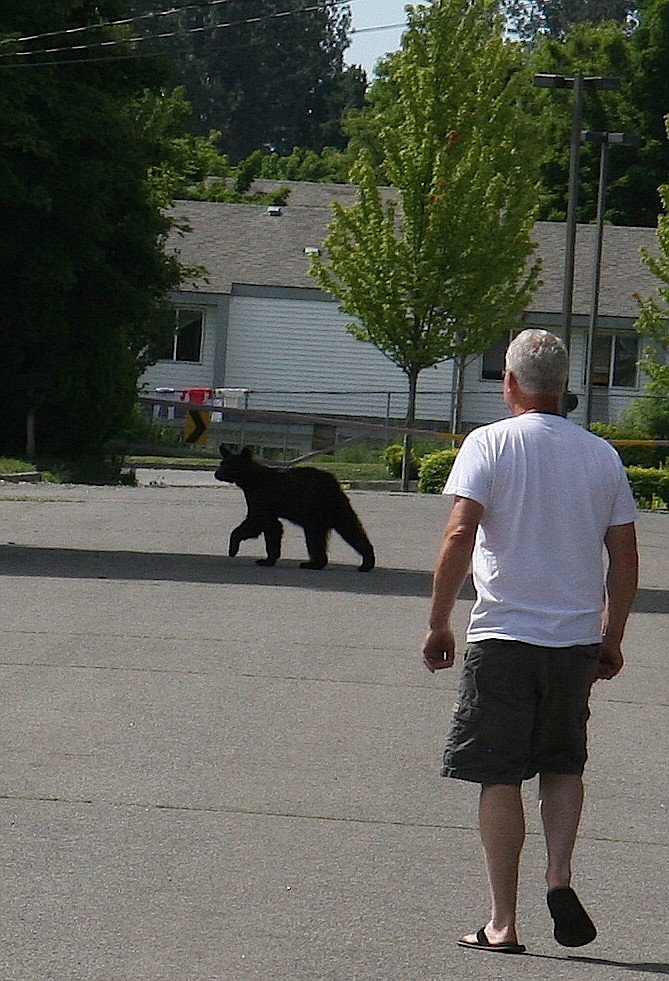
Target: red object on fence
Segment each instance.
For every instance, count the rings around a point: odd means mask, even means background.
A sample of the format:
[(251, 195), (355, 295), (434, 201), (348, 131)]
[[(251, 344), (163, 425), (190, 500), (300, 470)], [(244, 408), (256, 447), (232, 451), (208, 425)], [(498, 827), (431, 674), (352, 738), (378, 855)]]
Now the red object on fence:
[(194, 404), (200, 404), (213, 398), (213, 391), (208, 388), (187, 388), (182, 391), (181, 400)]

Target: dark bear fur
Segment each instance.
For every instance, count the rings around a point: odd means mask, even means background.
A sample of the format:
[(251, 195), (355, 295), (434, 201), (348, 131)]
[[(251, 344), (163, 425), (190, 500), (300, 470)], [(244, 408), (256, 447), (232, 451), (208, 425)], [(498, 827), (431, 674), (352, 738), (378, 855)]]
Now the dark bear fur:
[(280, 555), (283, 527), (279, 519), (284, 518), (304, 528), (309, 561), (300, 563), (300, 568), (321, 569), (328, 565), (327, 544), (330, 531), (334, 530), (363, 557), (358, 571), (368, 572), (375, 567), (375, 553), (363, 527), (348, 498), (333, 475), (313, 467), (283, 468), (266, 466), (254, 460), (249, 449), (245, 448), (238, 454), (230, 453), (222, 443), (220, 449), (222, 460), (214, 475), (217, 480), (236, 484), (244, 493), (248, 511), (246, 518), (230, 535), (229, 556), (236, 556), (242, 541), (264, 535), (267, 557), (258, 561), (258, 565), (273, 566)]

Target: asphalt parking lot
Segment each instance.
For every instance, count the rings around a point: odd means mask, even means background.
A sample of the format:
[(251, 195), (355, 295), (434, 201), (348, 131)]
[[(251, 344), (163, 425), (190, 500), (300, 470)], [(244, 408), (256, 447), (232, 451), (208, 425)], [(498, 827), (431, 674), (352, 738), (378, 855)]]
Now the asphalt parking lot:
[[(0, 484), (0, 617), (2, 693), (0, 976), (4, 981), (185, 981), (262, 979), (266, 981), (452, 981), (456, 979), (625, 979), (669, 974), (667, 929), (669, 662), (669, 514), (643, 513), (639, 521), (643, 581), (627, 633), (627, 667), (618, 679), (598, 685), (593, 697), (586, 807), (577, 851), (575, 884), (599, 925), (596, 943), (574, 952), (555, 944), (545, 903), (542, 840), (532, 784), (527, 785), (528, 835), (522, 872), (520, 928), (529, 956), (509, 958), (461, 950), (454, 942), (487, 918), (487, 888), (479, 854), (475, 789), (438, 777), (458, 671), (430, 676), (419, 661), (433, 565), (447, 509), (441, 497), (363, 491), (350, 494), (377, 550), (378, 568), (366, 576), (356, 572), (357, 555), (335, 537), (329, 567), (318, 573), (297, 568), (305, 553), (300, 530), (287, 528), (282, 559), (273, 570), (255, 566), (261, 542), (246, 542), (236, 560), (226, 557), (228, 532), (245, 515), (242, 494), (205, 474), (177, 483), (154, 472), (134, 488)], [(465, 590), (455, 613), (461, 635), (470, 603)]]

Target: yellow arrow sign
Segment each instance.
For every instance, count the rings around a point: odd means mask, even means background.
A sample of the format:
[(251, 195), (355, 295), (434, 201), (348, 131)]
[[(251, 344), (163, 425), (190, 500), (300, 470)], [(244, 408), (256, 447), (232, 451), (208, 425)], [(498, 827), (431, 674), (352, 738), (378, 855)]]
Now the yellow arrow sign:
[(188, 410), (184, 420), (183, 433), (183, 442), (193, 445), (206, 445), (211, 415), (210, 411), (198, 410)]

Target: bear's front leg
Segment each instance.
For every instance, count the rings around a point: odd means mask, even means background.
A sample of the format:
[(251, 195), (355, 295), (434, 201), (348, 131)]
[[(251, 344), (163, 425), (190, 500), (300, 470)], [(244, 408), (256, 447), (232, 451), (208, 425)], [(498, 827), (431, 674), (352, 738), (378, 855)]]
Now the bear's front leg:
[(228, 553), (231, 558), (238, 554), (241, 542), (245, 540), (258, 537), (263, 529), (256, 521), (252, 521), (247, 518), (237, 527), (232, 532), (230, 536)]
[(283, 531), (282, 523), (277, 519), (269, 519), (264, 529), (264, 535), (267, 554), (267, 558), (263, 559), (257, 560), (257, 564), (263, 566), (270, 567), (274, 565), (280, 556)]

